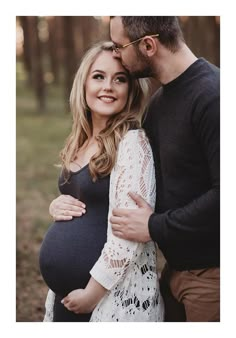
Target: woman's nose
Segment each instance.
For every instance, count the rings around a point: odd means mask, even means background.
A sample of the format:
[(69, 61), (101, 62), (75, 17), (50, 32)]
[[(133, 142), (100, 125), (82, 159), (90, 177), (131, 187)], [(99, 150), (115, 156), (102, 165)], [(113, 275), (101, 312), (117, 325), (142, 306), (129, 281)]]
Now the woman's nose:
[(109, 91), (113, 90), (112, 89), (112, 80), (108, 79), (107, 78), (104, 82), (104, 90)]

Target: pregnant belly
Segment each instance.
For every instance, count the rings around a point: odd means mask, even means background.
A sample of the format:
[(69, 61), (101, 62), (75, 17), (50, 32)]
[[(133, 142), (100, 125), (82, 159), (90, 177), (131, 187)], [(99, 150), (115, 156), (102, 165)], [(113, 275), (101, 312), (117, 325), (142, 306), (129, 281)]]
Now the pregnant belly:
[(66, 222), (56, 222), (51, 225), (43, 241), (40, 252), (39, 259), (40, 268), (43, 278), (50, 289), (63, 297), (71, 291), (78, 288), (84, 288), (87, 284), (90, 278), (89, 272), (98, 259), (100, 255), (106, 240), (107, 226), (105, 222), (99, 224), (96, 220), (93, 224), (85, 222), (85, 218), (82, 223), (81, 219), (77, 218)]

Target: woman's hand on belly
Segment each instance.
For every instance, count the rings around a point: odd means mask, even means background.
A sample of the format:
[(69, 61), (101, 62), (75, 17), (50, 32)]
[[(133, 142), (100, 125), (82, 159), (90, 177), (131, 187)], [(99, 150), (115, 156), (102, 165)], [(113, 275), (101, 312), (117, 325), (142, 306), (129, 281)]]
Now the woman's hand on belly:
[(90, 294), (85, 290), (87, 289), (76, 289), (71, 292), (61, 301), (64, 306), (70, 311), (72, 311), (77, 314), (86, 313), (91, 313), (95, 307), (96, 305), (91, 298)]
[(83, 215), (86, 211), (85, 209), (86, 207), (84, 203), (69, 195), (64, 195), (62, 194), (52, 201), (49, 207), (49, 213), (53, 218), (56, 221), (63, 221), (70, 220), (74, 217), (79, 217)]
[(91, 313), (99, 302), (104, 296), (107, 292), (107, 290), (99, 283), (92, 277), (91, 277), (85, 289), (78, 289), (74, 290), (71, 292), (61, 301), (67, 309), (76, 313), (76, 314), (83, 313)]

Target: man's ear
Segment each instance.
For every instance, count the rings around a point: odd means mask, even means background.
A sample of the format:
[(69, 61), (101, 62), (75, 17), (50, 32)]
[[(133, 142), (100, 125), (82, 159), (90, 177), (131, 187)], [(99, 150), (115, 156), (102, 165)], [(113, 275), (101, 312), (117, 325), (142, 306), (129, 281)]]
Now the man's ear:
[(146, 56), (150, 57), (154, 55), (156, 53), (157, 49), (157, 42), (156, 38), (150, 37), (151, 36), (147, 36), (145, 37), (144, 37), (140, 45), (141, 50)]

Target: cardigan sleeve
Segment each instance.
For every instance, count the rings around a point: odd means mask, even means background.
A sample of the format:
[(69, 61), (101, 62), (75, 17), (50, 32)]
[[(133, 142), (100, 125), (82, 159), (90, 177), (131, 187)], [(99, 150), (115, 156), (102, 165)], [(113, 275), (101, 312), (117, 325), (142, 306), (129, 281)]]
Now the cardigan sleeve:
[(119, 146), (116, 164), (111, 173), (110, 180), (109, 205), (107, 239), (100, 257), (91, 270), (90, 273), (93, 278), (104, 287), (109, 290), (113, 288), (121, 280), (125, 277), (128, 269), (131, 268), (138, 256), (142, 253), (144, 244), (121, 239), (113, 235), (109, 220), (111, 216), (113, 208), (121, 208), (134, 209), (138, 207), (133, 200), (129, 197), (128, 192), (133, 191), (140, 195), (154, 208), (156, 196), (155, 173), (153, 158), (151, 148), (148, 140), (143, 130), (130, 130), (121, 141)]
[(46, 322), (52, 322), (53, 320), (53, 310), (55, 299), (55, 294), (50, 288), (49, 290), (46, 299), (45, 305), (45, 309), (46, 309), (43, 321)]

